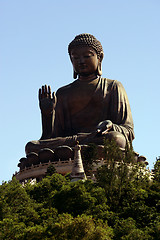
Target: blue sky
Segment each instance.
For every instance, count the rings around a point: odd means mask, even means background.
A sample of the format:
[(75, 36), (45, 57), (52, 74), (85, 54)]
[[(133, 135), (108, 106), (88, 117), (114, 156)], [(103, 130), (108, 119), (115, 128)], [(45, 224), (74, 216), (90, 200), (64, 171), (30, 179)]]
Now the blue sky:
[(102, 64), (103, 70), (103, 77), (119, 80), (125, 87), (131, 107), (135, 128), (135, 139), (133, 142), (134, 150), (140, 154), (146, 156), (149, 163), (149, 168), (152, 168), (156, 158), (160, 155), (159, 140), (160, 130), (159, 126), (160, 112), (159, 102), (160, 74), (160, 4), (159, 0), (98, 0), (83, 0), (79, 1), (53, 0), (29, 0), (25, 1), (19, 0), (0, 0), (0, 69), (1, 91), (0, 98), (1, 110), (0, 125), (1, 129), (0, 148), (0, 182), (10, 180), (14, 172), (18, 170), (17, 164), (20, 158), (25, 156), (24, 148), (26, 143), (31, 140), (36, 140), (40, 138), (41, 134), (41, 122), (40, 113), (38, 105), (38, 89), (45, 84), (51, 85), (52, 91), (56, 91), (60, 87), (65, 85), (73, 81), (72, 74), (72, 66), (70, 62), (67, 50), (68, 44), (77, 34), (84, 33), (90, 33), (96, 36), (103, 46), (105, 56)]

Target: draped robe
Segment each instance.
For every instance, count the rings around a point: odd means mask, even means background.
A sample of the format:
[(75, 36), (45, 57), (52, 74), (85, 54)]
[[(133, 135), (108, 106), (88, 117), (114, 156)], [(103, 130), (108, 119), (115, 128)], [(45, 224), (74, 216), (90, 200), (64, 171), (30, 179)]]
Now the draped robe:
[[(105, 120), (111, 120), (113, 124), (113, 128), (112, 131), (116, 131), (122, 133), (125, 137), (127, 141), (131, 142), (134, 138), (134, 128), (132, 116), (130, 106), (127, 95), (124, 88), (122, 84), (118, 81), (100, 77), (93, 85), (92, 82), (83, 82), (79, 80), (76, 80), (72, 83), (59, 89), (56, 94), (57, 98), (57, 103), (55, 111), (54, 127), (53, 132), (52, 138), (59, 137), (73, 136), (79, 133), (89, 133), (95, 131), (98, 124)], [(83, 91), (86, 93), (83, 95)]]

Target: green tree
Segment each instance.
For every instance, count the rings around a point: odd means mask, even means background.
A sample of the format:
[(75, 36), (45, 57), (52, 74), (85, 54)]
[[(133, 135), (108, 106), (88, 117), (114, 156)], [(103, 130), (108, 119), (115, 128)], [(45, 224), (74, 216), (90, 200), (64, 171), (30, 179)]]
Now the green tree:
[(158, 159), (157, 157), (156, 163), (154, 165), (154, 171), (153, 169), (154, 173), (154, 180), (160, 183), (160, 156)]
[(92, 197), (90, 193), (88, 191), (87, 192), (84, 184), (82, 181), (78, 181), (78, 182), (67, 184), (69, 185), (63, 186), (63, 187), (59, 192), (55, 193), (54, 197), (53, 198), (53, 206), (58, 209), (59, 213), (69, 213), (76, 217), (79, 213), (79, 215), (83, 213), (94, 205), (96, 201), (95, 197)]
[(4, 184), (0, 186), (0, 214), (1, 212), (0, 219), (3, 220), (4, 218), (8, 218), (12, 217), (12, 219), (16, 219), (16, 221), (20, 222), (24, 222), (25, 224), (29, 224), (32, 222), (37, 222), (37, 221), (39, 217), (35, 209), (36, 205), (30, 198), (23, 187), (22, 186), (14, 177), (13, 180), (8, 183), (4, 183)]
[(93, 166), (93, 164), (96, 164), (97, 162), (97, 154), (98, 154), (97, 150), (97, 146), (95, 144), (91, 143), (89, 144), (88, 145), (88, 146), (83, 149), (82, 154), (83, 163), (84, 169), (87, 174), (88, 175)]
[(120, 219), (116, 222), (114, 230), (114, 240), (136, 240), (150, 240), (152, 239), (150, 235), (145, 231), (137, 228), (136, 225), (136, 221), (131, 218), (126, 218), (128, 219)]
[(26, 190), (33, 199), (37, 201), (35, 202), (46, 204), (50, 206), (49, 201), (50, 203), (51, 199), (55, 193), (57, 191), (61, 189), (68, 182), (65, 177), (60, 174), (56, 173), (55, 173), (51, 175), (53, 176), (48, 176), (44, 178), (40, 182), (36, 184), (31, 186), (29, 183), (26, 187)]
[(102, 221), (94, 221), (91, 216), (82, 215), (74, 218), (69, 214), (60, 214), (57, 222), (51, 225), (47, 229), (47, 233), (49, 230), (51, 238), (51, 239), (72, 240), (108, 240), (112, 239), (113, 233), (112, 229), (109, 227), (107, 223), (103, 223)]
[(85, 240), (111, 240), (131, 240), (135, 239), (156, 240), (160, 240), (160, 195), (159, 172), (159, 162), (155, 164), (155, 174), (152, 180), (149, 179), (144, 167), (134, 162), (134, 154), (132, 149), (127, 148), (125, 154), (121, 152), (113, 142), (111, 145), (106, 145), (105, 152), (107, 157), (106, 164), (97, 170), (97, 183), (90, 180), (84, 181), (78, 181), (73, 183), (63, 176), (56, 173), (46, 177), (40, 182), (33, 185), (28, 183), (24, 186), (20, 185), (14, 177), (12, 181), (3, 183), (0, 187), (0, 239), (5, 240), (12, 240), (16, 239), (21, 240), (34, 240), (38, 239), (67, 240), (76, 240), (80, 239)]
[(108, 201), (108, 203), (112, 210), (117, 211), (127, 202), (133, 201), (136, 197), (135, 190), (138, 195), (137, 188), (141, 194), (142, 193), (141, 188), (148, 186), (149, 182), (148, 178), (148, 174), (144, 174), (145, 169), (135, 162), (134, 154), (132, 148), (126, 148), (125, 152), (121, 151), (114, 141), (106, 141), (105, 148), (105, 152), (106, 160), (105, 164), (98, 169), (96, 174), (97, 184), (105, 189), (106, 194)]
[(47, 169), (46, 176), (52, 176), (52, 174), (56, 173), (56, 170), (53, 164), (51, 164)]

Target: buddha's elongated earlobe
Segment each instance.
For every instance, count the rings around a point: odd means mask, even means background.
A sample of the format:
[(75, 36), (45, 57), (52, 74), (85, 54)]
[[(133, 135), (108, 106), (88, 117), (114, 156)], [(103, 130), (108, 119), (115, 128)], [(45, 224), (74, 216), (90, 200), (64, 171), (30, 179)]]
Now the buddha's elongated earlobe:
[(104, 55), (104, 54), (105, 53), (101, 52), (99, 59), (97, 70), (97, 75), (101, 76), (102, 74), (102, 62)]
[(78, 74), (75, 72), (75, 69), (73, 72), (73, 78), (76, 79), (77, 79)]
[(97, 69), (97, 75), (100, 76), (102, 75), (102, 69), (101, 62), (99, 62)]

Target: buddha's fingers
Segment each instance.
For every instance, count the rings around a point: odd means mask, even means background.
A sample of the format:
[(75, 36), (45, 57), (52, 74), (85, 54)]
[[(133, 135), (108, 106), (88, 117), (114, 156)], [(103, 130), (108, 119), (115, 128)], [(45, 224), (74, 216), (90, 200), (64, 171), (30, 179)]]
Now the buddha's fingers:
[(38, 95), (39, 101), (42, 99), (42, 92), (40, 87)]
[(52, 100), (54, 104), (54, 108), (55, 108), (57, 101), (56, 95), (54, 91), (52, 94)]
[(48, 97), (47, 85), (45, 85), (44, 92), (44, 96), (47, 97)]
[(49, 84), (48, 89), (48, 96), (51, 100), (52, 97), (51, 92), (51, 88)]
[(44, 99), (45, 94), (43, 93), (45, 93), (45, 89), (43, 85), (42, 88), (41, 100), (43, 97)]
[(101, 132), (102, 135), (104, 135), (108, 133), (109, 131), (109, 129), (106, 130)]

